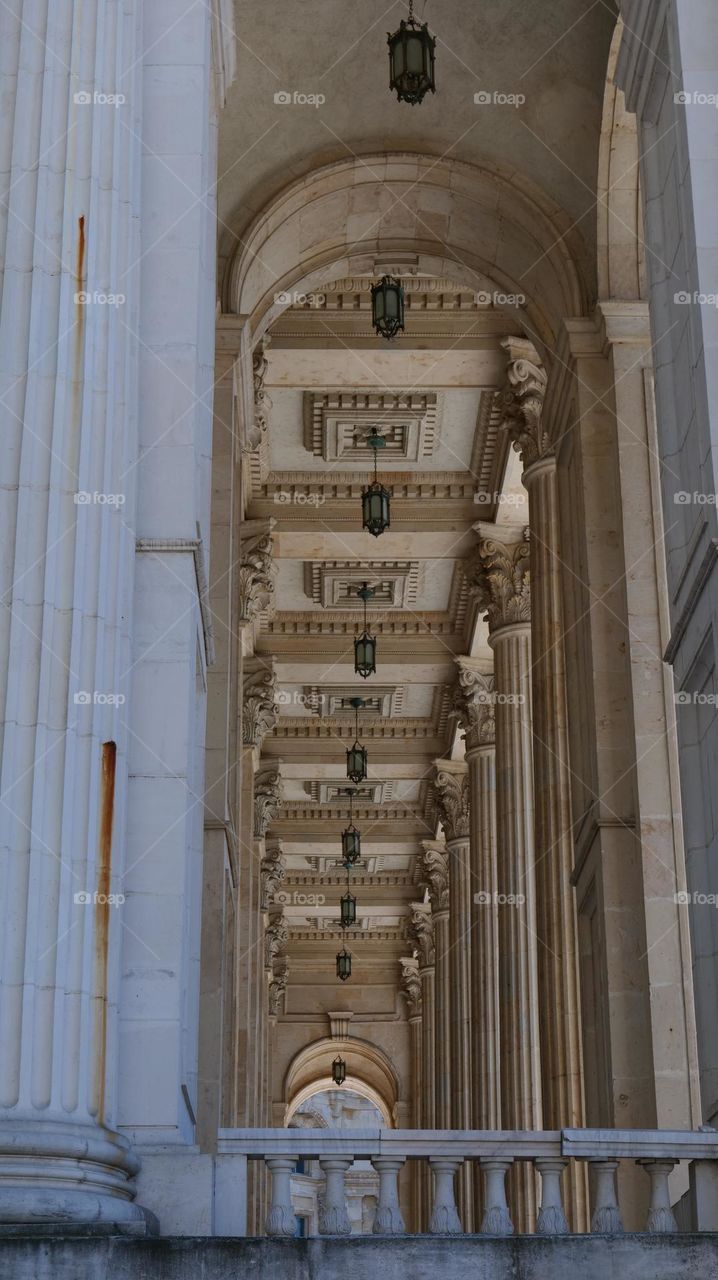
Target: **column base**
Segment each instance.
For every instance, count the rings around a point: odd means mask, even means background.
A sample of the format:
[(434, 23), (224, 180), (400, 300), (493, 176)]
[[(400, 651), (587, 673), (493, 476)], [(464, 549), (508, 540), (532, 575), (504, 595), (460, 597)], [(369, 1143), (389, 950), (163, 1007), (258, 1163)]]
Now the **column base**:
[(85, 1224), (137, 1227), (153, 1233), (154, 1218), (134, 1202), (135, 1190), (134, 1178), (140, 1166), (126, 1139), (118, 1134), (93, 1125), (67, 1124), (60, 1121), (22, 1121), (0, 1120), (0, 1227), (5, 1224)]

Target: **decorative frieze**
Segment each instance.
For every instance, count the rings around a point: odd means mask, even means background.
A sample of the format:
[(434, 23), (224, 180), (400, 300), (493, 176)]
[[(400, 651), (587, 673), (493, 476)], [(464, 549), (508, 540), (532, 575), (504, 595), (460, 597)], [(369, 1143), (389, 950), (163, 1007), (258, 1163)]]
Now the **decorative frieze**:
[(485, 610), (491, 632), (514, 623), (529, 623), (531, 614), (529, 551), (529, 531), (526, 527), (519, 538), (511, 537), (510, 531), (502, 537), (496, 527), (482, 524), (477, 527), (482, 531), (491, 529), (491, 535), (482, 537), (468, 574), (470, 591), (479, 598), (481, 608)]
[(244, 673), (242, 715), (242, 738), (245, 745), (261, 747), (264, 738), (276, 725), (278, 714), (276, 699), (276, 689), (277, 679), (273, 666), (256, 657), (246, 660)]
[(460, 839), (469, 839), (469, 796), (468, 771), (465, 765), (456, 769), (454, 762), (440, 761), (436, 766), (435, 788), (440, 822), (443, 828), (447, 843)]
[(259, 771), (255, 777), (254, 796), (254, 837), (260, 839), (264, 838), (271, 823), (276, 816), (280, 807), (282, 798), (282, 789), (281, 776), (278, 768), (274, 765)]
[(272, 552), (272, 536), (273, 520), (261, 521), (247, 521), (240, 525), (241, 550), (238, 574), (238, 605), (240, 622), (252, 622), (274, 602), (276, 568)]

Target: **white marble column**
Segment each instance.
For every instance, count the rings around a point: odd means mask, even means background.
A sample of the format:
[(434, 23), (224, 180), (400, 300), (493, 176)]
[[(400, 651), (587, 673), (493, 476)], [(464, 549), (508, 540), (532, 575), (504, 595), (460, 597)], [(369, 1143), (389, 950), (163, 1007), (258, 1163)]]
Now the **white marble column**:
[[(0, 454), (0, 722), (2, 763), (0, 821), (0, 1221), (132, 1221), (143, 1217), (131, 1198), (136, 1161), (117, 1131), (117, 1006), (126, 828), (127, 724), (137, 447), (137, 322), (139, 295), (134, 221), (139, 210), (138, 172), (142, 140), (132, 129), (139, 102), (142, 48), (136, 5), (108, 6), (96, 0), (58, 5), (20, 1), (0, 7), (3, 120), (0, 129), (0, 172), (8, 195), (0, 216), (0, 391), (4, 440)], [(100, 108), (91, 102), (96, 91), (124, 99)]]
[[(542, 1105), (537, 954), (531, 696), (531, 642), (528, 532), (481, 523), (476, 527), (481, 539), (475, 564), (474, 586), (487, 613), (495, 666), (496, 772), (501, 1070), (501, 1121), (505, 1129), (542, 1129)], [(533, 1229), (536, 1215), (536, 1187), (533, 1169), (517, 1167), (510, 1172), (515, 1225), (518, 1231)]]
[[(576, 896), (572, 880), (574, 849), (571, 808), (558, 501), (555, 458), (541, 420), (547, 378), (531, 345), (507, 338), (504, 344), (508, 351), (507, 387), (502, 398), (502, 422), (524, 464), (523, 481), (529, 497), (531, 596), (532, 707), (534, 772), (536, 883), (543, 1115), (546, 1128), (581, 1127), (585, 1122), (583, 1086)], [(565, 1206), (575, 1230), (588, 1228), (588, 1201), (585, 1166), (573, 1161), (566, 1174)]]
[[(446, 760), (436, 761), (435, 787), (440, 821), (445, 835), (449, 874), (449, 950), (451, 1098), (450, 1103), (451, 1127), (458, 1130), (473, 1128), (472, 1090), (473, 1078), (471, 1015), (472, 931), (472, 904), (473, 880), (471, 864), (469, 830), (469, 781), (466, 761)], [(459, 1210), (464, 1230), (473, 1231), (473, 1170), (470, 1163), (465, 1163), (460, 1172), (458, 1187)]]
[[(417, 1128), (434, 1129), (436, 1125), (436, 1018), (434, 924), (430, 904), (412, 903), (411, 908), (411, 920), (408, 932), (417, 957), (419, 978), (421, 986), (421, 1089)], [(418, 1161), (419, 1171), (419, 1221), (416, 1229), (424, 1231), (431, 1215), (433, 1191), (430, 1174), (426, 1161)]]
[[(415, 956), (400, 958), (400, 990), (405, 1001), (410, 1032), (411, 1069), (410, 1084), (411, 1103), (409, 1117), (410, 1128), (422, 1129), (422, 1105), (424, 1090), (422, 1076), (423, 1068), (422, 1017), (422, 983), (419, 972), (419, 961)], [(411, 1166), (411, 1190), (413, 1230), (419, 1233), (423, 1228), (422, 1208), (422, 1161), (412, 1161)]]
[(473, 1054), (473, 1126), (480, 1129), (500, 1129), (500, 1035), (499, 1012), (498, 884), (496, 827), (496, 761), (493, 675), (487, 673), (476, 659), (461, 656), (457, 661), (459, 676), (454, 702), (455, 711), (464, 730), (469, 783), (469, 807), (472, 880), (471, 889), (472, 932), (470, 990), (470, 1024)]

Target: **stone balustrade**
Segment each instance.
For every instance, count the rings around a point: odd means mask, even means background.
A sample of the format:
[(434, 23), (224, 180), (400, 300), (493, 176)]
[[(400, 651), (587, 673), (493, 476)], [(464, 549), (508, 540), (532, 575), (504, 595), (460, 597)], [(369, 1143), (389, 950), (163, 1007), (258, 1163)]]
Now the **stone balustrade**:
[[(272, 1189), (266, 1224), (267, 1236), (294, 1236), (295, 1219), (291, 1201), (291, 1173), (299, 1159), (317, 1159), (327, 1181), (319, 1223), (321, 1235), (349, 1235), (343, 1179), (354, 1160), (370, 1160), (380, 1179), (374, 1234), (406, 1235), (398, 1194), (398, 1176), (407, 1160), (427, 1160), (433, 1174), (433, 1204), (426, 1230), (433, 1235), (463, 1235), (455, 1194), (455, 1175), (465, 1162), (474, 1162), (483, 1178), (483, 1216), (479, 1233), (494, 1236), (511, 1236), (514, 1232), (505, 1190), (506, 1173), (516, 1161), (532, 1165), (541, 1180), (535, 1234), (558, 1237), (570, 1232), (562, 1201), (562, 1175), (572, 1160), (588, 1162), (593, 1174), (592, 1234), (623, 1233), (616, 1174), (621, 1160), (633, 1161), (645, 1169), (649, 1182), (649, 1205), (645, 1229), (649, 1234), (678, 1232), (669, 1190), (669, 1176), (679, 1162), (690, 1162), (691, 1191), (696, 1230), (718, 1230), (718, 1132), (623, 1130), (496, 1131), (396, 1130), (300, 1130), (276, 1129), (220, 1129), (218, 1155), (264, 1161), (271, 1175)], [(243, 1214), (238, 1205), (237, 1228), (232, 1234), (244, 1235)]]

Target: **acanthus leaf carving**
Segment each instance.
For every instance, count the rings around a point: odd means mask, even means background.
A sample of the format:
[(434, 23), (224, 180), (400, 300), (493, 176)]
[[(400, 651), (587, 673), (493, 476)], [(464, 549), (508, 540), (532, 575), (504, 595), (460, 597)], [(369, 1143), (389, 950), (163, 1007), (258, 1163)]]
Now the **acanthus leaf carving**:
[(468, 769), (465, 765), (460, 771), (454, 768), (443, 767), (443, 762), (439, 762), (436, 767), (435, 787), (439, 811), (439, 817), (447, 842), (468, 837), (470, 828), (469, 807), (469, 788)]
[(283, 855), (281, 843), (278, 839), (267, 843), (265, 854), (260, 863), (261, 891), (261, 910), (268, 910), (273, 899), (286, 876), (286, 861)]
[(264, 838), (271, 823), (278, 811), (282, 800), (282, 788), (280, 771), (275, 764), (258, 771), (255, 777), (254, 792), (254, 836), (259, 839)]
[(453, 698), (453, 714), (463, 729), (468, 746), (485, 745), (493, 743), (495, 739), (495, 684), (493, 675), (481, 672), (471, 658), (460, 657), (456, 659), (458, 670), (458, 679)]
[(282, 912), (271, 916), (265, 929), (264, 940), (264, 949), (265, 969), (273, 970), (274, 963), (286, 947), (288, 939), (288, 929)]
[(289, 978), (289, 961), (287, 955), (281, 955), (273, 965), (271, 978), (268, 989), (268, 1010), (270, 1016), (277, 1017), (287, 990)]
[(420, 1017), (422, 1010), (422, 993), (417, 960), (413, 957), (403, 957), (399, 961), (401, 971), (400, 982), (400, 990), (406, 1002), (409, 1018)]
[[(510, 357), (507, 367), (507, 384), (504, 390), (497, 393), (501, 424), (508, 433), (526, 468), (550, 452), (550, 441), (546, 432), (542, 430), (541, 419), (547, 383), (546, 373), (538, 363), (538, 357), (531, 345), (509, 338), (502, 342)], [(526, 348), (526, 354), (516, 355), (517, 349)]]
[(410, 908), (411, 913), (407, 931), (409, 940), (418, 954), (419, 968), (425, 968), (432, 966), (435, 960), (434, 931), (433, 919), (429, 905), (422, 903), (413, 903)]
[(430, 841), (424, 841), (422, 845), (422, 853), (419, 860), (422, 876), (422, 882), (428, 890), (432, 908), (434, 914), (448, 910), (449, 904), (449, 881), (448, 858), (446, 851)]
[(272, 548), (272, 536), (273, 520), (263, 521), (245, 521), (240, 527), (241, 546), (238, 582), (239, 622), (252, 622), (272, 605), (274, 599), (276, 571)]
[(518, 540), (503, 540), (498, 533), (482, 538), (467, 575), (471, 593), (479, 597), (481, 607), (485, 612), (492, 632), (506, 625), (530, 622), (531, 615), (529, 549), (529, 531), (527, 527)]
[(257, 658), (247, 660), (243, 685), (242, 720), (242, 736), (244, 745), (261, 746), (265, 736), (275, 728), (278, 716), (278, 708), (275, 700), (277, 679), (273, 666), (269, 666)]

